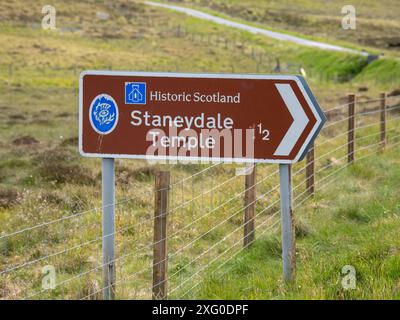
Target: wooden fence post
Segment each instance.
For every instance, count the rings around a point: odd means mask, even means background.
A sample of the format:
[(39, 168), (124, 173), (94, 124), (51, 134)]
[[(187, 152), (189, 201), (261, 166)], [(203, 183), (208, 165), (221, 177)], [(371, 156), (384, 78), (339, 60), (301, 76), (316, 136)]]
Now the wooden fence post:
[(385, 148), (386, 144), (386, 95), (385, 93), (381, 93), (380, 106), (380, 141), (382, 150)]
[(315, 169), (314, 171), (315, 166), (314, 161), (315, 147), (314, 142), (313, 142), (307, 154), (306, 161), (306, 188), (309, 194), (314, 195), (315, 189), (315, 185), (314, 183), (315, 179), (314, 175)]
[(348, 163), (353, 163), (354, 161), (354, 153), (355, 151), (354, 146), (355, 142), (354, 140), (355, 134), (354, 136), (355, 128), (355, 95), (353, 94), (349, 94), (348, 97)]
[(155, 182), (155, 201), (154, 224), (154, 236), (153, 259), (153, 286), (152, 295), (153, 299), (165, 299), (167, 296), (167, 268), (168, 264), (167, 257), (167, 220), (169, 196), (170, 175), (170, 171), (160, 171), (156, 173)]
[(245, 183), (245, 201), (244, 206), (245, 204), (244, 219), (244, 239), (243, 246), (247, 247), (254, 241), (255, 235), (255, 223), (254, 218), (255, 220), (256, 196), (256, 188), (255, 184), (256, 180), (256, 164), (251, 164), (246, 168)]

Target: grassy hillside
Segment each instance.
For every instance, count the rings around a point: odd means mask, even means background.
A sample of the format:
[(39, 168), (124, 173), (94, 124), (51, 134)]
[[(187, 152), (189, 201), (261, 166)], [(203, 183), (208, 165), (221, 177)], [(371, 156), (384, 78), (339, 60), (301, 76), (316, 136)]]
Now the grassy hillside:
[[(344, 84), (347, 89), (351, 80), (356, 79), (350, 86), (371, 86), (371, 90), (393, 90), (399, 87), (400, 61), (387, 59), (371, 63), (366, 69), (365, 58), (339, 53), (311, 49), (252, 35), (199, 20), (165, 10), (152, 8), (142, 5), (140, 1), (128, 1), (122, 0), (107, 4), (92, 2), (56, 1), (58, 30), (54, 32), (45, 32), (40, 29), (40, 2), (32, 2), (29, 11), (20, 0), (14, 0), (0, 9), (0, 16), (2, 25), (0, 43), (0, 85), (6, 85), (54, 87), (76, 87), (76, 76), (81, 70), (89, 68), (96, 69), (150, 70), (193, 72), (221, 72), (274, 73), (279, 59), (282, 73), (298, 73), (301, 66), (305, 69), (309, 79), (315, 86), (324, 88), (327, 83)], [(111, 16), (106, 20), (101, 20), (97, 15), (105, 11)], [(338, 91), (344, 91), (338, 86)]]
[[(211, 271), (201, 286), (195, 298), (230, 299), (400, 299), (400, 244), (398, 236), (400, 229), (400, 199), (398, 191), (400, 186), (399, 155), (398, 149), (393, 149), (387, 154), (362, 160), (354, 166), (347, 169), (334, 182), (320, 190), (317, 197), (294, 213), (299, 224), (297, 231), (297, 280), (295, 284), (286, 287), (281, 280), (281, 256), (280, 238), (278, 233), (264, 235), (247, 251), (240, 254), (217, 271)], [(343, 289), (341, 282), (345, 274), (340, 273), (345, 265), (352, 265), (356, 271), (356, 287), (353, 291)]]
[[(21, 298), (39, 293), (35, 298), (84, 298), (91, 292), (96, 299), (101, 280), (101, 181), (100, 160), (80, 158), (77, 148), (78, 77), (82, 70), (93, 69), (243, 73), (273, 73), (279, 58), (282, 73), (298, 73), (301, 66), (306, 69), (308, 80), (322, 107), (327, 110), (342, 102), (348, 92), (358, 93), (361, 100), (376, 99), (381, 91), (396, 93), (400, 86), (399, 65), (391, 60), (380, 60), (366, 66), (364, 60), (356, 56), (326, 52), (275, 41), (218, 26), (165, 10), (146, 7), (139, 1), (53, 1), (57, 11), (57, 31), (40, 30), (42, 1), (31, 1), (28, 7), (23, 0), (13, 0), (0, 5), (0, 273), (0, 298)], [(171, 207), (175, 210), (170, 219), (171, 235), (169, 269), (171, 273), (170, 286), (177, 298), (182, 294), (178, 286), (188, 279), (220, 253), (241, 237), (243, 176), (235, 176), (237, 165), (218, 165), (198, 175), (207, 165), (153, 165), (143, 161), (117, 161), (117, 257), (125, 257), (118, 261), (118, 298), (150, 298), (154, 172), (161, 168), (170, 170), (174, 187), (171, 193)], [(330, 119), (339, 121), (337, 127), (325, 130), (321, 135), (320, 162), (318, 167), (333, 170), (345, 163), (344, 108), (330, 115)], [(376, 101), (372, 104), (358, 104), (357, 110), (371, 109), (375, 113), (358, 118), (358, 125), (374, 124), (356, 132), (360, 147), (377, 142)], [(260, 179), (259, 195), (270, 191), (277, 182), (276, 166), (264, 165), (257, 168)], [(48, 264), (54, 265), (61, 285), (51, 292), (41, 292), (42, 267)], [(267, 220), (277, 206), (265, 210), (279, 194), (275, 188), (267, 198), (262, 198), (256, 203), (260, 218)], [(400, 131), (396, 122), (390, 122), (388, 136), (396, 142)], [(296, 184), (302, 181), (303, 173), (299, 172), (295, 179)], [(109, 13), (108, 19), (99, 18), (98, 13)], [(391, 99), (389, 105), (398, 107), (398, 100)], [(227, 232), (232, 232), (232, 238), (224, 239)], [(398, 113), (394, 110), (387, 116), (395, 117)], [(302, 163), (295, 166), (293, 170), (301, 170)], [(297, 191), (301, 193), (305, 187), (301, 184)], [(333, 155), (325, 153), (337, 149)]]
[(399, 32), (400, 28), (398, 17), (400, 6), (397, 0), (373, 1), (355, 0), (350, 3), (355, 7), (357, 20), (356, 30), (344, 30), (340, 27), (343, 15), (341, 11), (342, 7), (349, 4), (345, 1), (303, 0), (266, 1), (250, 0), (172, 0), (171, 2), (187, 4), (210, 9), (252, 22), (256, 22), (272, 28), (285, 30), (326, 40), (350, 42), (365, 47), (372, 47), (382, 50), (389, 50), (394, 53), (398, 52), (400, 44)]
[[(317, 79), (317, 82), (326, 82), (333, 81), (337, 83), (354, 81), (355, 83), (366, 82), (372, 83), (379, 86), (383, 85), (398, 85), (397, 81), (400, 71), (400, 62), (397, 49), (391, 51), (382, 43), (378, 45), (374, 48), (357, 45), (350, 39), (346, 41), (340, 41), (326, 35), (322, 37), (311, 36), (304, 33), (299, 32), (299, 26), (288, 19), (283, 19), (289, 28), (277, 29), (269, 25), (261, 24), (257, 24), (252, 21), (246, 21), (243, 17), (233, 16), (225, 14), (225, 10), (211, 10), (207, 4), (214, 3), (205, 1), (199, 3), (195, 1), (178, 1), (176, 4), (190, 6), (208, 13), (228, 19), (252, 25), (260, 26), (305, 38), (312, 39), (323, 42), (335, 43), (345, 47), (352, 48), (360, 51), (365, 50), (370, 53), (377, 55), (381, 54), (379, 61), (374, 61), (368, 65), (366, 58), (353, 55), (346, 54), (321, 50), (310, 49), (306, 47), (292, 46), (290, 43), (271, 41), (261, 36), (256, 36), (242, 32), (241, 35), (242, 41), (250, 41), (254, 46), (255, 42), (261, 49), (261, 51), (267, 53), (269, 61), (276, 61), (277, 59), (285, 61), (287, 66), (292, 66), (292, 68), (282, 68), (281, 72), (296, 73), (300, 67), (305, 68), (308, 72), (308, 77), (312, 79)], [(377, 29), (372, 25), (367, 25), (363, 30), (368, 34)], [(387, 30), (380, 30), (380, 37), (387, 35)], [(243, 3), (248, 7), (252, 7), (253, 3)], [(269, 73), (274, 72), (275, 68), (271, 67)], [(380, 12), (383, 16), (385, 11), (381, 8)], [(225, 2), (223, 8), (228, 6)], [(305, 8), (313, 10), (306, 5)], [(395, 45), (398, 40), (393, 40)], [(260, 5), (264, 5), (268, 2), (264, 2)]]

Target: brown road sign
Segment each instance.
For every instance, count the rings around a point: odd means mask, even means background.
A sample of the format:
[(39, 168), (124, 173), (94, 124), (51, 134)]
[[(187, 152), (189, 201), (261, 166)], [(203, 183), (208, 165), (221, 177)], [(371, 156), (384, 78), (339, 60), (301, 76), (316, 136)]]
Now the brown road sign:
[(82, 156), (109, 158), (174, 159), (205, 159), (244, 162), (265, 162), (292, 163), (302, 159), (326, 120), (324, 115), (304, 79), (300, 76), (201, 74), (88, 71), (81, 74), (79, 90), (80, 107), (79, 114), (79, 145)]

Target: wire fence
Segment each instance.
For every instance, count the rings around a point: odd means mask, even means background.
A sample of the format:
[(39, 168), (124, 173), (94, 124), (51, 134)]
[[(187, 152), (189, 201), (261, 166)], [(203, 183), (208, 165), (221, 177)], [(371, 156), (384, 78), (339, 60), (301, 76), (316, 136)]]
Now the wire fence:
[[(47, 214), (38, 224), (29, 220), (21, 221), (20, 228), (4, 229), (0, 235), (0, 297), (4, 299), (101, 299), (105, 290), (112, 289), (117, 299), (182, 298), (195, 298), (205, 278), (210, 272), (221, 277), (229, 270), (229, 263), (245, 249), (244, 240), (250, 233), (256, 239), (267, 233), (276, 232), (279, 222), (279, 174), (275, 165), (260, 164), (244, 173), (235, 165), (216, 163), (207, 166), (201, 165), (193, 172), (172, 180), (166, 187), (150, 190), (146, 188), (138, 189), (134, 197), (118, 200), (115, 204), (116, 228), (114, 234), (102, 235), (101, 217), (102, 207), (94, 207), (84, 211)], [(356, 111), (354, 115), (349, 113), (351, 102), (337, 106), (326, 111), (328, 115), (335, 110), (335, 116), (328, 116), (328, 121), (309, 153), (308, 160), (292, 165), (294, 208), (299, 208), (315, 194), (337, 180), (345, 169), (355, 161), (359, 161), (386, 149), (396, 147), (400, 142), (400, 96), (381, 96), (380, 99), (361, 102), (354, 101)], [(115, 279), (110, 286), (103, 282), (103, 271), (108, 266), (103, 263), (101, 250), (104, 237), (115, 236)], [(168, 193), (168, 203), (164, 204), (167, 211), (158, 216), (155, 198), (161, 192)], [(165, 219), (166, 236), (155, 237), (154, 225), (161, 216)], [(154, 249), (161, 244), (167, 247), (166, 255), (155, 257)], [(255, 181), (250, 185), (245, 185), (246, 177), (254, 173)], [(254, 216), (246, 220), (244, 213), (254, 207)], [(162, 267), (164, 274), (161, 278), (155, 276), (155, 270)], [(155, 295), (155, 288), (162, 289), (162, 295)], [(355, 128), (350, 127), (350, 118), (354, 118)], [(249, 196), (251, 190), (255, 190), (253, 198)], [(349, 153), (353, 155), (354, 160), (350, 162)], [(34, 217), (34, 213), (28, 213), (28, 217)], [(356, 134), (351, 138), (350, 131)], [(354, 144), (354, 150), (348, 147)]]
[[(143, 43), (149, 42), (148, 38), (163, 39), (174, 41), (175, 39), (187, 41), (191, 46), (196, 47), (208, 48), (210, 50), (214, 50), (218, 48), (225, 50), (231, 54), (235, 54), (248, 59), (247, 72), (258, 73), (300, 73), (301, 65), (291, 61), (287, 61), (279, 55), (268, 52), (261, 46), (252, 44), (241, 37), (226, 36), (223, 32), (217, 31), (207, 33), (194, 31), (180, 24), (170, 24), (157, 26), (155, 35), (144, 30), (134, 36), (137, 42), (143, 41)], [(7, 79), (11, 80), (18, 77), (24, 77), (28, 72), (31, 76), (36, 74), (41, 77), (51, 78), (53, 76), (76, 80), (76, 76), (83, 70), (91, 69), (118, 70), (122, 68), (126, 69), (126, 64), (120, 67), (117, 61), (104, 62), (93, 65), (93, 62), (86, 66), (84, 62), (78, 61), (72, 65), (64, 65), (58, 61), (47, 61), (34, 65), (30, 65), (23, 62), (10, 61), (9, 63), (0, 63), (0, 75)], [(174, 65), (169, 59), (165, 66), (157, 64), (157, 70), (162, 71), (181, 72), (183, 67), (178, 62)], [(155, 68), (154, 63), (150, 63), (146, 64), (139, 61), (135, 65), (135, 70), (140, 71), (151, 71)], [(239, 71), (235, 65), (235, 60), (230, 65), (223, 67), (226, 69), (216, 71), (221, 71), (234, 73)], [(199, 66), (202, 72), (209, 72), (209, 65)], [(155, 26), (150, 21), (149, 26)], [(311, 71), (308, 71), (308, 76), (311, 76)], [(338, 80), (338, 75), (333, 77)]]

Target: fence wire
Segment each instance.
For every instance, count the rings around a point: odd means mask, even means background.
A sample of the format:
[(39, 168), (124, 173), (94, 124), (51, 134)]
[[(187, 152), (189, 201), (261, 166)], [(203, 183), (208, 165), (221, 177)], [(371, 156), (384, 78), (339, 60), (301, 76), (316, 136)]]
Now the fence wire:
[[(250, 223), (243, 218), (243, 212), (251, 206), (255, 205), (254, 232), (256, 239), (266, 233), (276, 232), (279, 221), (279, 177), (277, 168), (272, 165), (256, 165), (256, 182), (250, 187), (244, 187), (244, 175), (237, 173), (244, 171), (237, 165), (226, 165), (221, 162), (208, 165), (199, 165), (187, 170), (177, 180), (173, 180), (167, 188), (149, 191), (149, 187), (138, 190), (135, 197), (119, 200), (115, 202), (117, 226), (115, 232), (105, 236), (101, 234), (101, 205), (83, 211), (58, 213), (36, 224), (27, 224), (16, 230), (4, 229), (0, 235), (0, 248), (4, 253), (0, 266), (0, 297), (4, 299), (101, 299), (103, 291), (109, 288), (103, 284), (102, 273), (105, 266), (102, 261), (101, 252), (102, 241), (107, 237), (115, 236), (116, 248), (116, 278), (114, 284), (117, 298), (130, 299), (151, 299), (154, 286), (166, 283), (169, 298), (195, 298), (206, 276), (211, 272), (218, 277), (223, 277), (233, 259), (239, 259), (243, 249), (244, 227)], [(292, 171), (294, 199), (294, 209), (298, 208), (312, 197), (306, 185), (306, 179), (313, 178), (317, 193), (339, 178), (341, 173), (351, 164), (347, 161), (349, 142), (347, 138), (348, 103), (330, 109), (326, 112), (340, 111), (331, 116), (315, 144), (314, 172), (307, 178), (305, 172), (310, 163), (295, 163)], [(356, 102), (356, 111), (362, 104), (363, 109), (355, 113), (355, 162), (373, 155), (382, 148), (380, 120), (375, 120), (381, 113), (380, 105), (383, 99)], [(154, 208), (151, 201), (137, 203), (138, 196), (146, 200), (153, 199), (157, 192), (169, 191), (168, 228), (167, 236), (155, 242), (153, 238)], [(386, 149), (393, 148), (400, 144), (399, 107), (398, 96), (386, 97)], [(56, 282), (53, 288), (43, 288), (44, 266), (53, 266), (56, 272)], [(164, 241), (168, 242), (168, 254), (163, 260), (153, 263), (153, 247)], [(169, 270), (165, 279), (153, 284), (153, 268), (166, 262)], [(254, 200), (244, 204), (244, 195), (252, 188), (256, 189)]]

